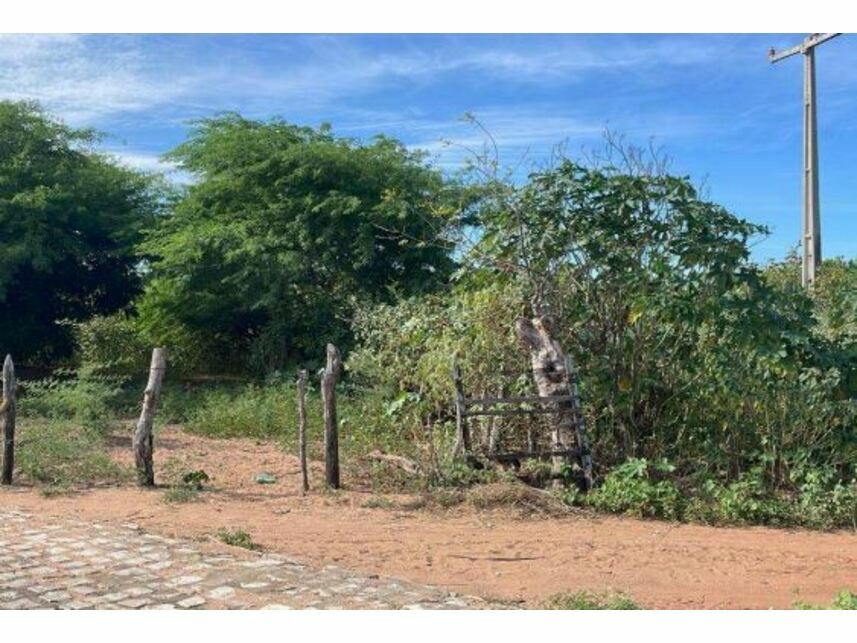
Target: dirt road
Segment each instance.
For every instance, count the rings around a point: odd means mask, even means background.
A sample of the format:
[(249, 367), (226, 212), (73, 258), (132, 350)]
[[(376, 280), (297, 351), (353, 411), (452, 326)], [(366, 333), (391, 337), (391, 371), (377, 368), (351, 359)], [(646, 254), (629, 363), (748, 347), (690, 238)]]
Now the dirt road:
[[(66, 516), (119, 524), (133, 522), (149, 532), (170, 537), (209, 538), (220, 528), (244, 529), (268, 551), (285, 553), (315, 565), (334, 564), (353, 570), (447, 588), (456, 592), (535, 605), (549, 594), (560, 591), (612, 589), (625, 592), (648, 608), (789, 608), (796, 600), (826, 603), (841, 589), (857, 590), (857, 534), (849, 532), (825, 533), (757, 528), (718, 528), (586, 515), (523, 518), (506, 510), (484, 511), (463, 505), (446, 511), (407, 510), (365, 507), (373, 494), (351, 490), (334, 495), (316, 492), (300, 497), (297, 462), (274, 445), (250, 440), (219, 441), (194, 437), (172, 429), (156, 453), (156, 461), (189, 470), (204, 469), (212, 478), (213, 490), (201, 493), (199, 502), (180, 504), (163, 503), (163, 490), (139, 490), (131, 487), (95, 489), (71, 496), (44, 498), (34, 489), (4, 489), (0, 494), (0, 506), (18, 506), (38, 516)], [(277, 485), (259, 485), (252, 480), (259, 471), (278, 473)], [(117, 446), (116, 457), (125, 460), (128, 450)]]

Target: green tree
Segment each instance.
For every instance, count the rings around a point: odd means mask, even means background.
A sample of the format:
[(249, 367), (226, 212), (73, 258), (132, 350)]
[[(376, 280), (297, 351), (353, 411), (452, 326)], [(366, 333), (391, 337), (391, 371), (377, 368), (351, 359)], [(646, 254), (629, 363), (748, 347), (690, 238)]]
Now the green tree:
[(171, 152), (169, 157), (198, 178), (169, 217), (150, 237), (144, 249), (153, 255), (151, 281), (139, 307), (141, 322), (154, 337), (169, 337), (180, 332), (222, 349), (208, 353), (229, 361), (228, 348), (243, 353), (249, 348), (253, 368), (270, 369), (295, 359), (318, 358), (326, 341), (349, 342), (348, 320), (354, 300), (388, 300), (394, 291), (406, 294), (425, 292), (444, 282), (453, 264), (447, 252), (429, 241), (441, 227), (450, 191), (439, 172), (426, 165), (421, 154), (409, 151), (393, 139), (378, 138), (367, 144), (333, 136), (329, 129), (300, 127), (277, 120), (262, 123), (227, 114), (198, 123), (187, 141)]
[(0, 348), (21, 360), (46, 363), (70, 356), (72, 349), (71, 329), (57, 322), (82, 320), (96, 314), (111, 312), (127, 304), (139, 289), (140, 281), (134, 249), (143, 228), (150, 223), (158, 203), (152, 179), (119, 166), (108, 157), (92, 150), (98, 135), (90, 130), (73, 129), (47, 115), (34, 103), (0, 101)]

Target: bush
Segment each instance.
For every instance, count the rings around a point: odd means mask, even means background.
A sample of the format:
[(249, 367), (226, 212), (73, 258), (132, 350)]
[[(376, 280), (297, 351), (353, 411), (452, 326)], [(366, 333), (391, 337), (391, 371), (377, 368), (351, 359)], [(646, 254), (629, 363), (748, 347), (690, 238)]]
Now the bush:
[(681, 518), (682, 497), (677, 487), (671, 479), (656, 479), (672, 472), (674, 468), (665, 461), (649, 462), (644, 459), (632, 459), (613, 470), (605, 478), (603, 484), (584, 498), (585, 503), (599, 510), (630, 515), (643, 518), (648, 517), (671, 519)]
[(776, 488), (761, 467), (740, 474), (736, 481), (724, 482), (705, 475), (680, 479), (672, 466), (663, 461), (654, 464), (641, 459), (633, 459), (615, 468), (605, 476), (603, 484), (587, 495), (574, 490), (565, 492), (563, 499), (569, 504), (589, 506), (599, 510), (642, 517), (674, 519), (715, 525), (760, 524), (779, 526), (798, 526), (816, 529), (857, 528), (857, 482), (844, 483), (832, 468), (812, 468), (792, 473), (791, 490)]
[(86, 321), (74, 325), (74, 336), (77, 348), (78, 362), (93, 372), (138, 377), (145, 373), (148, 367), (152, 349), (152, 345), (136, 325), (134, 320), (121, 311), (108, 316), (95, 316)]

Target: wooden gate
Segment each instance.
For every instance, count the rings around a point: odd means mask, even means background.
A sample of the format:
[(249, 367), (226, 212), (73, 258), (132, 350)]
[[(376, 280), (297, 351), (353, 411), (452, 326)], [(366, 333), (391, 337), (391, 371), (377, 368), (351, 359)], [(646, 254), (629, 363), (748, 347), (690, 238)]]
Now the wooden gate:
[[(461, 367), (453, 364), (452, 375), (455, 391), (456, 428), (457, 433), (456, 453), (466, 458), (474, 456), (477, 451), (474, 447), (468, 419), (475, 417), (556, 416), (571, 413), (574, 420), (576, 446), (572, 448), (560, 448), (555, 444), (545, 451), (536, 447), (529, 428), (526, 448), (514, 451), (497, 451), (492, 448), (480, 451), (479, 455), (489, 460), (505, 464), (514, 464), (528, 459), (551, 460), (554, 464), (554, 474), (558, 474), (563, 465), (577, 463), (580, 468), (580, 481), (585, 488), (591, 488), (593, 480), (591, 452), (577, 382), (577, 377), (570, 357), (566, 356), (564, 365), (568, 392), (563, 395), (546, 396), (530, 395), (523, 396), (469, 397), (465, 394)], [(501, 372), (505, 375), (523, 375), (525, 372)], [(532, 369), (527, 369), (526, 374), (532, 374)]]

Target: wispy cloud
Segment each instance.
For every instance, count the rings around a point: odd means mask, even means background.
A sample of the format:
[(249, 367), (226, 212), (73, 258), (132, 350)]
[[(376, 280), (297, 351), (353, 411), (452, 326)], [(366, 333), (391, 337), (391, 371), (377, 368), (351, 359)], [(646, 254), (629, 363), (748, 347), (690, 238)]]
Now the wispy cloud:
[[(178, 37), (153, 45), (142, 36), (34, 35), (0, 35), (0, 97), (39, 100), (75, 124), (159, 108), (180, 107), (183, 115), (241, 106), (252, 111), (270, 111), (271, 105), (317, 107), (359, 94), (389, 87), (426, 84), (450, 74), (471, 73), (500, 82), (524, 85), (582, 81), (590, 71), (602, 73), (687, 66), (721, 58), (729, 52), (716, 38), (688, 40), (650, 38), (635, 44), (619, 37), (610, 37), (610, 47), (600, 46), (587, 37), (549, 37), (536, 43), (525, 38), (452, 37), (440, 48), (419, 37), (397, 50), (372, 47), (355, 38), (327, 36), (310, 37), (284, 36), (274, 40), (243, 37), (238, 45), (227, 49), (225, 44), (213, 44), (214, 55), (201, 59), (189, 46), (195, 37)], [(274, 70), (264, 64), (271, 53), (286, 57), (283, 65)]]
[(176, 100), (190, 91), (192, 83), (185, 83), (181, 77), (166, 77), (160, 74), (133, 38), (104, 38), (94, 41), (85, 36), (47, 35), (1, 35), (0, 40), (0, 98), (38, 100), (73, 124), (91, 124), (108, 115), (144, 110)]

